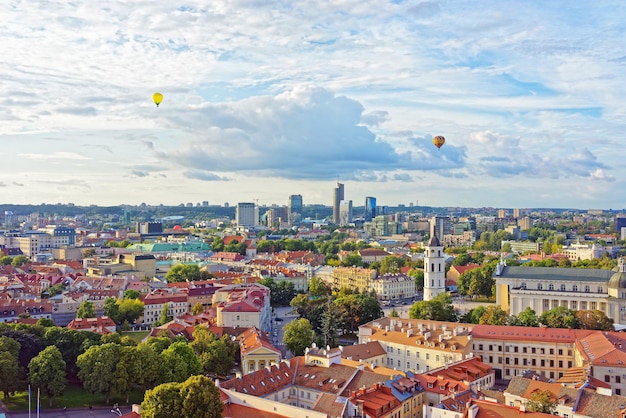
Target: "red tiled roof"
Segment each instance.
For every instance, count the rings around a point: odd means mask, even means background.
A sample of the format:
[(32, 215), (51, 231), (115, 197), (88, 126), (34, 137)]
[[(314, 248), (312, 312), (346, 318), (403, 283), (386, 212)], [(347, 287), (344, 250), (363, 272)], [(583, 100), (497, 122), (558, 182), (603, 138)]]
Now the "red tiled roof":
[(487, 325), (479, 324), (474, 326), (470, 333), (473, 338), (483, 338), (488, 339), (511, 340), (537, 341), (546, 342), (553, 342), (574, 343), (576, 339), (594, 332), (592, 331), (565, 329), (556, 328), (538, 327), (509, 326), (499, 325)]

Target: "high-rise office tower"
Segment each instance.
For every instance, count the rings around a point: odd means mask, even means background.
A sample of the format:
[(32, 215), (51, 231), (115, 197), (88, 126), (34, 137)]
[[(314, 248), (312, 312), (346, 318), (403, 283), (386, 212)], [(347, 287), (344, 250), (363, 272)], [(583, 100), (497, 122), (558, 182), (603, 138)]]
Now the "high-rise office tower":
[(369, 222), (377, 216), (376, 211), (376, 198), (374, 197), (366, 197), (365, 200), (365, 208), (364, 221)]
[(498, 212), (498, 218), (502, 219), (506, 218), (507, 214), (505, 209), (499, 209)]
[(334, 189), (333, 198), (333, 222), (336, 224), (340, 224), (340, 205), (344, 198), (344, 184), (338, 182), (337, 185)]
[(293, 214), (302, 214), (303, 203), (301, 195), (290, 195), (288, 201), (288, 221), (290, 225), (293, 223)]
[(238, 203), (236, 209), (236, 223), (238, 226), (253, 227), (258, 224), (258, 210), (255, 205), (255, 203), (243, 202), (245, 203)]
[(352, 221), (352, 200), (347, 200), (349, 201), (345, 201), (340, 204), (340, 220), (339, 225), (346, 226), (344, 225), (348, 225), (353, 222)]
[(521, 210), (519, 208), (515, 208), (514, 210), (513, 208), (513, 217), (517, 219), (519, 219), (521, 215)]
[(434, 216), (431, 220), (430, 225), (431, 233), (434, 227), (434, 233), (439, 237), (444, 237), (445, 235), (452, 234), (454, 230), (452, 222), (449, 216)]

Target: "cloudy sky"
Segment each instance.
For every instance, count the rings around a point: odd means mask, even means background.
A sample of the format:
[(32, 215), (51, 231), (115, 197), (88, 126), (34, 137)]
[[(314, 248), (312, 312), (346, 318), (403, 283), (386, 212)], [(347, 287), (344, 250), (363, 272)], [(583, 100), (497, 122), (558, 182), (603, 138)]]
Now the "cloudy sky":
[[(336, 181), (345, 183), (345, 197), (362, 206), (365, 196), (376, 196), (380, 205), (414, 204), (436, 206), (626, 208), (626, 1), (473, 1), (354, 0), (108, 1), (6, 0), (0, 4), (0, 203), (167, 204), (208, 201), (215, 204), (257, 200), (263, 204), (286, 204), (289, 194), (302, 194), (304, 202), (330, 204)], [(432, 144), (432, 136), (444, 135), (447, 143), (438, 151)], [(150, 99), (155, 90), (165, 95), (158, 109)]]

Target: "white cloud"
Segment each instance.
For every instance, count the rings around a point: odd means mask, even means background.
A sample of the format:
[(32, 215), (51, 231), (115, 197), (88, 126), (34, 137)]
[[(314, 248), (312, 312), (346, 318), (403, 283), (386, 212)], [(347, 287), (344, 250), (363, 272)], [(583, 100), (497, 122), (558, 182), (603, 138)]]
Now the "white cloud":
[[(79, 2), (55, 0), (41, 3), (2, 3), (0, 9), (5, 24), (0, 29), (0, 136), (8, 159), (4, 166), (23, 187), (12, 187), (8, 178), (2, 182), (6, 200), (39, 202), (49, 199), (89, 203), (166, 201), (176, 189), (176, 200), (192, 200), (198, 192), (196, 180), (211, 181), (216, 200), (251, 200), (249, 184), (255, 183), (254, 193), (263, 187), (262, 180), (303, 189), (291, 190), (328, 203), (333, 180), (352, 182), (355, 190), (371, 182), (370, 194), (400, 201), (408, 189), (421, 190), (433, 205), (456, 205), (447, 189), (472, 190), (473, 205), (481, 206), (494, 198), (492, 189), (511, 190), (511, 185), (530, 205), (547, 203), (530, 187), (539, 179), (554, 179), (553, 206), (572, 205), (569, 178), (592, 190), (626, 176), (619, 151), (626, 121), (622, 98), (626, 95), (625, 44), (618, 41), (626, 30), (626, 4), (559, 1), (537, 4), (515, 0), (504, 7), (494, 2), (461, 0), (456, 2), (347, 0), (323, 3), (304, 0), (295, 7), (289, 2), (171, 1), (145, 0), (138, 4), (113, 1)], [(54, 177), (82, 180), (83, 187), (63, 187), (44, 182)], [(607, 198), (591, 192), (585, 196), (607, 203), (623, 201), (618, 192)], [(433, 135), (445, 135), (447, 144), (438, 152), (430, 142)], [(155, 90), (166, 96), (159, 109), (150, 101)], [(123, 181), (125, 188), (111, 186)]]

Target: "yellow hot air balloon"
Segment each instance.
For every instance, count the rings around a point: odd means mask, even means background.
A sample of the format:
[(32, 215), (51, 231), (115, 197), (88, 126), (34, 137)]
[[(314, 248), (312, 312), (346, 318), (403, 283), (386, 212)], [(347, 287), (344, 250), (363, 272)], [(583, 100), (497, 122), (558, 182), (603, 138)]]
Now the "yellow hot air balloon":
[(161, 93), (157, 92), (153, 94), (153, 100), (157, 107), (158, 107), (160, 103), (161, 103), (163, 99), (163, 95)]
[(443, 146), (445, 142), (445, 138), (442, 136), (435, 136), (433, 139), (433, 144), (439, 149)]

